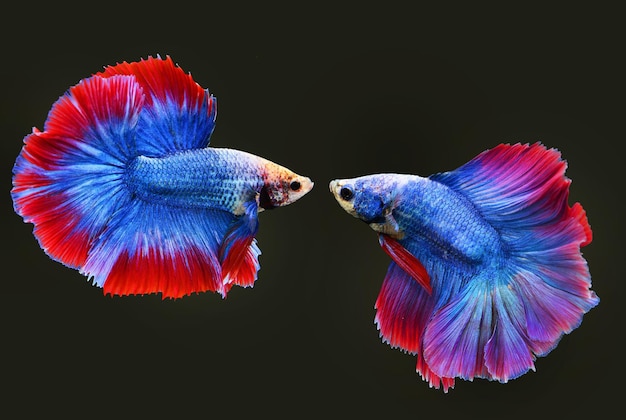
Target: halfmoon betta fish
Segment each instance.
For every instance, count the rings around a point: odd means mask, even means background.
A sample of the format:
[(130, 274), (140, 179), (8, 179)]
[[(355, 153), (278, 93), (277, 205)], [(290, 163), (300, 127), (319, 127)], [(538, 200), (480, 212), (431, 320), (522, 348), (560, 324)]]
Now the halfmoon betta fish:
[(225, 297), (233, 285), (252, 287), (257, 277), (259, 249), (255, 239), (260, 211), (290, 204), (307, 194), (313, 187), (313, 181), (266, 159), (238, 150), (208, 147), (216, 117), (216, 99), (169, 59), (149, 58), (141, 61), (110, 66), (72, 87), (52, 106), (42, 132), (36, 129), (24, 139), (24, 145), (14, 165), (12, 197), (15, 211), (34, 226), (34, 234), (45, 252), (53, 259), (80, 271), (106, 294), (119, 295), (162, 293), (163, 298), (177, 298), (197, 292), (214, 291)]
[(600, 302), (591, 289), (590, 271), (579, 249), (592, 241), (592, 232), (583, 208), (578, 202), (570, 207), (568, 201), (570, 180), (564, 176), (566, 165), (559, 152), (537, 143), (531, 145), (500, 145), (479, 155), (456, 170), (424, 177), (398, 174), (378, 174), (332, 181), (329, 188), (343, 209), (365, 222), (378, 234), (381, 246), (392, 259), (375, 305), (376, 311), (375, 322), (385, 343), (417, 356), (417, 372), (433, 387), (446, 391), (454, 386), (455, 378), (470, 380), (481, 378), (505, 382), (535, 369), (534, 360), (549, 353), (564, 335), (581, 325), (583, 315)]

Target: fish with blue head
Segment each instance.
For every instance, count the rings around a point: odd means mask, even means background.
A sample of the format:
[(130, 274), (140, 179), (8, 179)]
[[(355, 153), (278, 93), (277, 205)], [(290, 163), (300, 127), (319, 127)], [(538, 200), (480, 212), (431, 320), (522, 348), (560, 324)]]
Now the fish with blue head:
[(110, 295), (138, 295), (160, 293), (163, 298), (177, 298), (194, 293), (213, 291), (225, 297), (233, 286), (252, 287), (257, 278), (260, 250), (257, 245), (258, 215), (261, 211), (289, 205), (306, 195), (314, 186), (311, 180), (267, 159), (240, 150), (210, 147), (210, 138), (215, 126), (218, 105), (215, 97), (199, 85), (169, 58), (150, 57), (137, 62), (119, 63), (80, 81), (56, 101), (49, 112), (43, 131), (36, 129), (24, 138), (24, 145), (14, 165), (12, 195), (15, 212), (34, 225), (33, 232), (43, 250), (53, 259), (77, 270)]
[(346, 212), (368, 224), (377, 234), (382, 248), (392, 259), (375, 304), (377, 326), (384, 342), (417, 356), (417, 372), (433, 387), (447, 391), (454, 386), (455, 378), (470, 380), (477, 378), (506, 382), (534, 369), (536, 357), (547, 355), (563, 337), (581, 325), (583, 315), (600, 302), (591, 288), (591, 275), (580, 248), (591, 243), (593, 233), (580, 203), (568, 204), (570, 180), (564, 176), (566, 164), (557, 150), (536, 144), (502, 144), (482, 153), (458, 169), (425, 177), (414, 175), (386, 173), (330, 181), (330, 190), (339, 204)]

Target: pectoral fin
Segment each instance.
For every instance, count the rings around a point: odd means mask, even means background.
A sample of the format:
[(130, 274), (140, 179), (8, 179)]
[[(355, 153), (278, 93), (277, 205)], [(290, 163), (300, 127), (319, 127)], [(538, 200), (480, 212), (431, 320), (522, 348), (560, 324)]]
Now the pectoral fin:
[(400, 229), (399, 225), (393, 216), (391, 207), (390, 207), (384, 211), (384, 215), (380, 219), (381, 223), (373, 222), (368, 225), (375, 231), (381, 234), (383, 234), (395, 239), (401, 239), (404, 237), (404, 233)]

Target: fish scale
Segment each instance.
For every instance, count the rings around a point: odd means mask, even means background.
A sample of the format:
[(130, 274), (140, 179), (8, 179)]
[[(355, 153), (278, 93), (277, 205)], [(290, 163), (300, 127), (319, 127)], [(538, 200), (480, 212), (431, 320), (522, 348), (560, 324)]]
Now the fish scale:
[(143, 200), (187, 208), (209, 208), (234, 212), (241, 203), (254, 199), (255, 192), (260, 190), (263, 185), (263, 159), (245, 152), (228, 149), (205, 148), (205, 149), (190, 150), (159, 158), (141, 156), (135, 159), (128, 167), (126, 183), (129, 189)]
[(493, 227), (482, 218), (476, 209), (466, 198), (442, 184), (423, 177), (416, 177), (406, 184), (398, 194), (402, 197), (394, 211), (397, 221), (407, 238), (411, 238), (418, 235), (424, 237), (433, 247), (434, 252), (441, 255), (445, 253), (465, 262), (476, 264), (483, 262), (487, 258), (494, 257), (501, 254), (500, 239)]

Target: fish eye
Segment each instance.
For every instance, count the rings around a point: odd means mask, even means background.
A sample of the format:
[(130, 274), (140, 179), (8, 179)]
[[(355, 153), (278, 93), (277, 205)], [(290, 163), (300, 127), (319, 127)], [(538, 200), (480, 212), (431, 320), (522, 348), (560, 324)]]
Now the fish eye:
[(292, 191), (296, 191), (300, 190), (301, 186), (300, 182), (296, 181), (292, 181), (290, 184), (290, 188)]
[(344, 187), (341, 188), (340, 193), (341, 198), (347, 201), (351, 200), (352, 199), (354, 195), (353, 190), (349, 187), (344, 186)]

